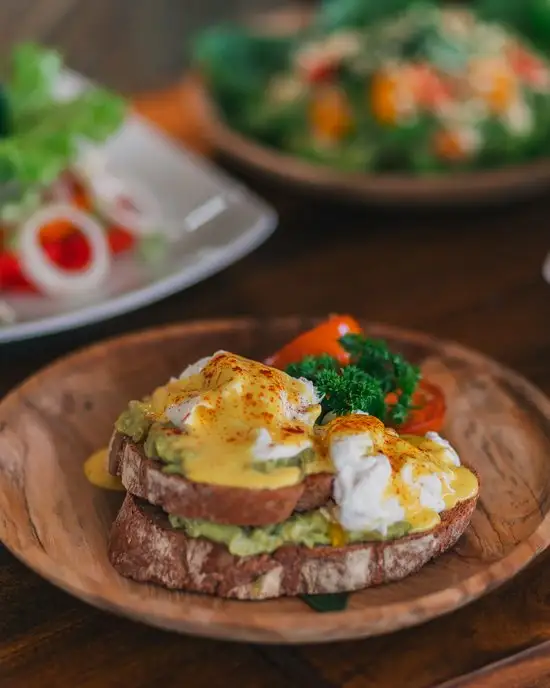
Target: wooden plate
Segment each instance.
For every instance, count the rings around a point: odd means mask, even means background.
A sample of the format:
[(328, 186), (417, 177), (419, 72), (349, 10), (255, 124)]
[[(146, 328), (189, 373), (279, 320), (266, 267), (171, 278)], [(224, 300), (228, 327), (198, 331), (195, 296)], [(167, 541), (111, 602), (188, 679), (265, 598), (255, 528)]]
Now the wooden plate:
[[(410, 174), (370, 174), (342, 172), (327, 166), (317, 165), (266, 146), (232, 129), (226, 125), (203, 83), (195, 76), (195, 104), (200, 115), (204, 135), (221, 155), (249, 170), (256, 171), (287, 184), (291, 182), (307, 191), (355, 202), (380, 205), (399, 203), (409, 206), (437, 206), (467, 204), (493, 203), (502, 200), (516, 200), (533, 195), (550, 185), (550, 160), (546, 158), (523, 164), (485, 171), (417, 177)], [(255, 16), (246, 23), (265, 33), (291, 33), (306, 26), (311, 16), (310, 10), (302, 9), (285, 9)], [(182, 108), (189, 116), (187, 104), (182, 102)]]
[(108, 532), (121, 499), (120, 493), (107, 493), (88, 484), (81, 468), (88, 455), (108, 441), (114, 419), (130, 398), (140, 397), (200, 357), (222, 348), (261, 359), (312, 323), (310, 319), (292, 318), (276, 320), (231, 320), (182, 324), (131, 335), (101, 343), (63, 359), (30, 378), (0, 403), (0, 539), (21, 560), (49, 581), (93, 605), (158, 626), (183, 632), (241, 641), (291, 643), (336, 641), (384, 633), (426, 621), (472, 601), (512, 577), (550, 543), (550, 401), (518, 375), (464, 347), (384, 326), (370, 326), (368, 332), (388, 339), (393, 345), (422, 364), (425, 374), (443, 387), (450, 407), (444, 433), (455, 445), (465, 461), (477, 469), (482, 481), (481, 499), (471, 526), (454, 551), (429, 564), (417, 574), (397, 583), (352, 594), (347, 611), (318, 614), (299, 599), (252, 602), (226, 601), (206, 596), (173, 592), (123, 579), (110, 566), (106, 554)]

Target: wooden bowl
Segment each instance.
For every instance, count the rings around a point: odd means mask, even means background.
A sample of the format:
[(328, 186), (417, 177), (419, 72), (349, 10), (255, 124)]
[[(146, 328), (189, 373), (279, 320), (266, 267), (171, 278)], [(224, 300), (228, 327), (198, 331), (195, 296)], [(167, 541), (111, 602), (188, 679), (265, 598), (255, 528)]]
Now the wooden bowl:
[(82, 471), (85, 459), (108, 441), (114, 419), (129, 400), (144, 395), (195, 360), (221, 348), (262, 359), (313, 322), (299, 317), (273, 320), (231, 320), (187, 323), (133, 334), (96, 345), (60, 360), (23, 383), (0, 403), (0, 540), (24, 563), (57, 586), (98, 607), (160, 627), (193, 634), (242, 641), (273, 643), (327, 642), (380, 634), (424, 622), (472, 601), (512, 577), (550, 543), (550, 401), (520, 376), (470, 350), (418, 334), (382, 326), (368, 326), (367, 332), (383, 338), (421, 364), (425, 373), (445, 390), (449, 413), (444, 433), (457, 448), (464, 461), (479, 472), (482, 486), (481, 497), (471, 525), (455, 549), (400, 582), (353, 593), (346, 610), (319, 614), (297, 598), (258, 602), (227, 601), (204, 595), (170, 592), (160, 587), (136, 583), (120, 577), (110, 565), (106, 554), (108, 533), (122, 494), (100, 490), (87, 482)]
[[(512, 165), (493, 170), (446, 174), (418, 177), (405, 173), (370, 174), (339, 171), (327, 166), (317, 165), (269, 147), (230, 128), (225, 122), (199, 75), (194, 75), (195, 97), (204, 135), (218, 154), (248, 171), (257, 172), (286, 184), (291, 183), (310, 193), (347, 201), (386, 206), (397, 204), (409, 206), (446, 206), (488, 204), (504, 200), (518, 200), (535, 195), (550, 185), (550, 159), (545, 158), (521, 165)], [(311, 17), (311, 11), (302, 8), (286, 9), (254, 16), (246, 23), (265, 33), (291, 33), (306, 26)]]

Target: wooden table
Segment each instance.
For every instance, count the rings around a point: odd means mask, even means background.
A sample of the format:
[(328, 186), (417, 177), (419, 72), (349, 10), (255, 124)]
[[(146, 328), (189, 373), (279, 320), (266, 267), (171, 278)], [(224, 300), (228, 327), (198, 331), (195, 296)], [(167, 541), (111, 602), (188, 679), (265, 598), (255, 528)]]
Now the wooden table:
[[(473, 346), (520, 371), (550, 393), (550, 287), (541, 279), (541, 264), (550, 245), (546, 199), (498, 209), (420, 213), (368, 211), (327, 204), (254, 181), (254, 186), (280, 210), (280, 229), (261, 249), (219, 275), (148, 309), (77, 331), (0, 348), (0, 392), (8, 389), (47, 362), (79, 346), (115, 334), (180, 319), (245, 315), (323, 314), (330, 311), (348, 311), (377, 320), (423, 330)], [(222, 688), (231, 678), (242, 688), (336, 688), (424, 688), (443, 684), (447, 686), (550, 686), (550, 650), (541, 642), (550, 640), (550, 577), (544, 555), (506, 587), (453, 614), (417, 628), (381, 638), (326, 646), (270, 647), (230, 644), (168, 634), (110, 616), (83, 604), (39, 579), (0, 547), (0, 687), (5, 688), (87, 688), (179, 686)], [(228, 8), (231, 3), (142, 0), (1, 0), (0, 33), (5, 47), (24, 37), (40, 38), (63, 47), (76, 68), (126, 93), (165, 86), (178, 77), (185, 65), (182, 37)], [(174, 98), (166, 96), (160, 101), (145, 100), (143, 107), (161, 118), (173, 131), (189, 137), (189, 128), (180, 120)], [(493, 665), (510, 656), (509, 663)], [(476, 670), (491, 664), (481, 675)]]

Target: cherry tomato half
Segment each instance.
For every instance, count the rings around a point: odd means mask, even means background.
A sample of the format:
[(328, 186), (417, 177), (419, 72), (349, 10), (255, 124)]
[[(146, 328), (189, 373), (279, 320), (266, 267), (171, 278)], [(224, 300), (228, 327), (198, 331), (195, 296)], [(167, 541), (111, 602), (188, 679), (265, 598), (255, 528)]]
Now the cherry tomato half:
[(299, 361), (306, 356), (311, 355), (315, 356), (325, 354), (332, 356), (338, 360), (343, 366), (349, 362), (349, 355), (341, 346), (338, 340), (344, 335), (350, 333), (361, 333), (361, 327), (355, 319), (347, 315), (331, 315), (328, 319), (312, 329), (303, 333), (286, 345), (266, 361), (266, 364), (277, 368), (283, 369), (291, 363)]
[(26, 277), (22, 271), (17, 255), (11, 251), (5, 250), (0, 253), (0, 291), (19, 291), (36, 293), (37, 289)]
[(135, 235), (130, 232), (123, 227), (117, 225), (113, 225), (108, 230), (107, 236), (111, 252), (115, 255), (117, 255), (133, 248), (136, 242)]
[(419, 407), (412, 411), (407, 421), (398, 428), (399, 432), (416, 435), (424, 435), (427, 431), (439, 432), (443, 425), (446, 409), (445, 399), (442, 390), (435, 385), (425, 380), (421, 380), (417, 390), (413, 396), (413, 405)]

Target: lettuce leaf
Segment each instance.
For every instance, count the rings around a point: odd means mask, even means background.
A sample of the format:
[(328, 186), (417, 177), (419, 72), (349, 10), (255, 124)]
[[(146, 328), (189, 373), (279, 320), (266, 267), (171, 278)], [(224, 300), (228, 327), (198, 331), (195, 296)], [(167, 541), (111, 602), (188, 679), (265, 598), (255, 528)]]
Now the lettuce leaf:
[(10, 104), (14, 118), (17, 119), (31, 112), (39, 111), (51, 103), (53, 89), (62, 69), (63, 63), (59, 54), (51, 50), (44, 50), (31, 43), (24, 43), (15, 47), (11, 57), (11, 73), (8, 83), (8, 89)]
[(55, 88), (63, 63), (57, 52), (31, 44), (22, 44), (15, 49), (12, 56), (11, 73), (4, 86), (10, 114), (11, 129), (5, 137), (0, 139), (0, 184), (16, 183), (23, 189), (31, 185), (51, 183), (76, 158), (79, 143), (83, 141), (99, 143), (104, 141), (119, 128), (123, 121), (126, 107), (122, 99), (101, 88), (93, 88), (82, 93), (69, 100), (60, 101), (55, 98)]
[(349, 597), (349, 593), (343, 592), (345, 593), (322, 594), (316, 595), (302, 595), (301, 599), (313, 609), (319, 612), (331, 612), (342, 611), (346, 609)]
[(288, 67), (291, 48), (294, 39), (289, 37), (256, 35), (243, 29), (221, 26), (206, 30), (195, 41), (193, 56), (194, 63), (200, 71), (225, 118), (234, 126), (248, 128), (247, 121), (254, 116), (258, 103), (262, 102), (266, 85), (275, 73), (284, 71)]
[(316, 19), (316, 27), (318, 31), (331, 33), (335, 31), (364, 28), (407, 10), (413, 5), (420, 4), (427, 7), (436, 4), (431, 0), (333, 0), (323, 0), (320, 11)]

